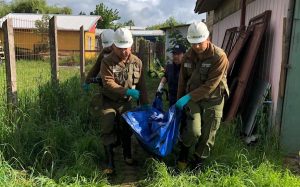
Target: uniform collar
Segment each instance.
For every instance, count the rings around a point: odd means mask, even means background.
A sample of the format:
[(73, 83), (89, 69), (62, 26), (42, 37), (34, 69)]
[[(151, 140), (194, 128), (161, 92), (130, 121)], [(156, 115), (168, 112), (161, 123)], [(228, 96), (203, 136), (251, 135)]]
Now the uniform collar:
[(214, 54), (214, 43), (213, 45), (210, 41), (208, 44), (208, 48), (202, 53), (200, 54), (196, 54), (191, 47), (187, 52), (185, 56), (187, 57), (185, 58), (192, 59), (196, 59), (198, 62), (198, 60), (202, 61), (207, 59), (213, 56)]
[[(127, 66), (125, 65), (125, 61), (122, 61), (114, 52), (110, 53), (112, 54), (112, 61), (113, 61), (115, 65), (119, 65), (119, 66), (123, 67)], [(133, 57), (133, 56), (131, 53), (127, 60), (126, 63), (127, 61), (127, 63), (132, 61)]]

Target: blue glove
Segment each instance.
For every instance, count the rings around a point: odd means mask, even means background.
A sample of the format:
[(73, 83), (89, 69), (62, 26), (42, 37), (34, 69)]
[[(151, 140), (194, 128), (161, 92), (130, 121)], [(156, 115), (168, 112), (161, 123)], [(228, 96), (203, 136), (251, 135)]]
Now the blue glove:
[(151, 108), (150, 105), (151, 104), (145, 104), (141, 106), (142, 111), (143, 110), (147, 110)]
[(131, 96), (133, 99), (138, 100), (140, 95), (140, 92), (138, 90), (132, 89), (127, 89), (126, 94), (127, 96)]
[(86, 83), (85, 82), (82, 86), (83, 90), (86, 92), (88, 92), (90, 89), (90, 85)]
[(178, 109), (182, 110), (185, 105), (190, 101), (191, 97), (188, 93), (187, 95), (184, 96), (179, 99), (175, 104), (175, 105)]

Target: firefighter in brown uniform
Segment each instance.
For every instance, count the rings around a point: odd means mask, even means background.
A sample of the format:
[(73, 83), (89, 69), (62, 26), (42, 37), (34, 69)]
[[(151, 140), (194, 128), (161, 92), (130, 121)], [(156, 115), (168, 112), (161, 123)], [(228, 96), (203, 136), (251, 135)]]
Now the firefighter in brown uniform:
[[(140, 59), (131, 53), (131, 47), (133, 43), (132, 33), (128, 29), (120, 28), (115, 31), (114, 38), (113, 52), (103, 59), (101, 65), (100, 73), (103, 84), (103, 88), (102, 92), (103, 96), (103, 103), (101, 113), (101, 125), (100, 129), (101, 138), (105, 148), (105, 152), (107, 159), (107, 168), (103, 171), (107, 174), (111, 174), (114, 173), (114, 168), (113, 147), (117, 140), (116, 124), (120, 130), (120, 136), (123, 149), (123, 154), (125, 162), (129, 165), (133, 163), (131, 152), (131, 137), (132, 133), (129, 126), (120, 116), (125, 112), (131, 109), (131, 100), (139, 100), (141, 105), (147, 107), (148, 106), (148, 101), (145, 82), (143, 72), (142, 63)], [(116, 119), (119, 123), (114, 123)]]
[[(82, 86), (85, 91), (89, 91), (90, 89), (90, 83), (100, 81), (98, 80), (100, 75), (99, 75), (101, 63), (102, 59), (112, 52), (112, 48), (114, 32), (112, 29), (105, 29), (101, 34), (101, 38), (102, 46), (103, 48), (98, 57), (96, 61), (96, 62), (88, 73), (85, 80), (84, 84)], [(102, 84), (102, 82), (99, 83)], [(96, 98), (95, 96), (94, 98)]]
[[(224, 96), (229, 94), (226, 77), (226, 73), (229, 62), (226, 55), (223, 50), (216, 46), (208, 40), (209, 32), (206, 25), (202, 22), (195, 22), (190, 25), (188, 29), (187, 38), (189, 42), (192, 46), (184, 56), (179, 77), (178, 89), (176, 107), (185, 111), (187, 118), (182, 127), (179, 158), (177, 164), (178, 169), (185, 170), (189, 163), (192, 168), (197, 167), (203, 160), (205, 158), (209, 156), (210, 151), (214, 144), (216, 133), (219, 127), (223, 112), (224, 102)], [(193, 159), (189, 162), (188, 155), (191, 147), (194, 147)]]

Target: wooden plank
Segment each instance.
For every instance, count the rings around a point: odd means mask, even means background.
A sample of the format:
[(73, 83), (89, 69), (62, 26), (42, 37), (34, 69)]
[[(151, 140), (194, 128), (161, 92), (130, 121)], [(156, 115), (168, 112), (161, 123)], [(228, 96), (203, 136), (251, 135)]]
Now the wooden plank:
[(85, 79), (85, 37), (84, 28), (82, 25), (80, 28), (80, 69), (81, 81), (83, 82)]
[(284, 97), (285, 88), (286, 76), (286, 69), (288, 62), (288, 51), (289, 45), (287, 37), (287, 33), (286, 29), (287, 29), (286, 23), (287, 21), (287, 17), (283, 18), (283, 30), (282, 53), (282, 57), (281, 72), (279, 86), (279, 97), (282, 98)]
[(56, 16), (53, 16), (49, 21), (49, 31), (50, 49), (50, 54), (51, 72), (51, 78), (52, 82), (58, 82), (59, 73), (58, 70), (58, 50), (57, 33), (57, 20)]
[(13, 21), (10, 17), (3, 23), (4, 39), (4, 43), (5, 47), (4, 48), (5, 52), (6, 64), (6, 72), (7, 92), (7, 103), (9, 108), (11, 108), (11, 106), (17, 106), (17, 87), (16, 66), (15, 51), (14, 36), (13, 25)]

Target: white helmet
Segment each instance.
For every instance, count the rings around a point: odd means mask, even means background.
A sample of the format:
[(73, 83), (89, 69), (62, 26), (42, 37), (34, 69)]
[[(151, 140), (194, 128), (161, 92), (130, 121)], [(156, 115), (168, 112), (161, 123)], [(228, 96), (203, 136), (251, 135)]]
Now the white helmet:
[(116, 30), (114, 36), (114, 43), (116, 47), (121, 48), (128, 48), (132, 46), (133, 42), (133, 38), (131, 33), (128, 29), (124, 28), (120, 28)]
[(105, 49), (105, 47), (110, 47), (113, 43), (114, 31), (111, 29), (107, 29), (105, 30), (101, 33), (101, 37), (102, 45)]
[(209, 32), (207, 27), (205, 23), (201, 22), (194, 22), (189, 26), (187, 34), (187, 41), (188, 39), (189, 43), (194, 44), (200, 43), (206, 40), (209, 36)]

